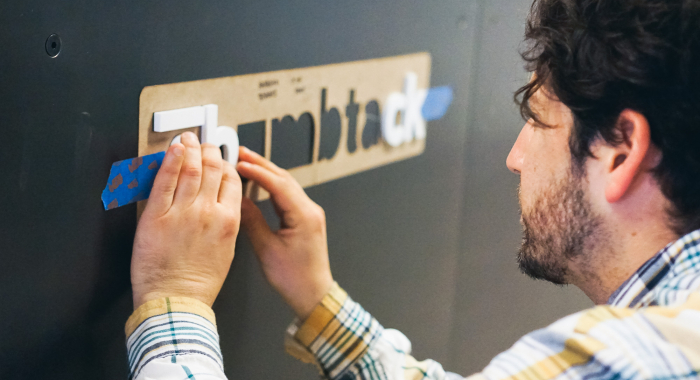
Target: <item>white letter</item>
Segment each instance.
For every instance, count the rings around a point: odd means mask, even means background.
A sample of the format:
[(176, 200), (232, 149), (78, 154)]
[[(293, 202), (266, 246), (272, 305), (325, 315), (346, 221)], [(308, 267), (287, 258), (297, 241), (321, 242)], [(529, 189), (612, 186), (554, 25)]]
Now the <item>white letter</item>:
[[(233, 128), (226, 126), (218, 126), (218, 106), (214, 104), (201, 106), (158, 112), (154, 113), (154, 131), (159, 132), (164, 132), (195, 127), (201, 127), (200, 139), (202, 143), (210, 143), (219, 147), (223, 147), (223, 158), (231, 164), (236, 165), (238, 160), (238, 154), (239, 140), (236, 132)], [(178, 135), (172, 140), (170, 145), (180, 142), (180, 135)]]
[[(396, 120), (405, 118), (406, 97), (403, 94), (395, 92), (390, 94), (385, 103), (382, 116), (381, 129), (383, 138), (391, 147), (399, 147), (404, 141), (405, 135), (403, 123), (403, 120)], [(402, 112), (404, 117), (400, 117)]]
[(385, 103), (381, 124), (382, 136), (389, 145), (395, 147), (399, 146), (405, 142), (409, 142), (415, 139), (424, 139), (426, 135), (426, 124), (421, 112), (423, 103), (428, 91), (424, 89), (420, 90), (417, 89), (417, 75), (411, 71), (405, 76), (403, 93), (394, 92), (390, 94)]

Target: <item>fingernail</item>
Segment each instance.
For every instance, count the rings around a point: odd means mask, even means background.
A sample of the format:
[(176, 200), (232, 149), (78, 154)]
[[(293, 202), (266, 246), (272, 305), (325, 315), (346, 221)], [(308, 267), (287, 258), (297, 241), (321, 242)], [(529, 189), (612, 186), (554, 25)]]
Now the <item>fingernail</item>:
[(178, 157), (182, 156), (184, 154), (184, 150), (180, 147), (178, 146), (173, 149), (173, 154)]
[(188, 136), (185, 138), (189, 139), (194, 142), (194, 141), (198, 141), (198, 139), (196, 135), (192, 132), (188, 132), (190, 131), (186, 132), (183, 134)]

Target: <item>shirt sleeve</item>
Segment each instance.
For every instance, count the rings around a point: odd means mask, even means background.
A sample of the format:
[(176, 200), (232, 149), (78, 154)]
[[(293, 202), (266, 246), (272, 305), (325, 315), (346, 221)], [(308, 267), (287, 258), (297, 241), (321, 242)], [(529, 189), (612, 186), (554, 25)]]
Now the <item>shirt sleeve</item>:
[(323, 378), (348, 380), (355, 379), (389, 379), (393, 380), (434, 379), (461, 379), (461, 377), (446, 373), (440, 364), (432, 360), (418, 362), (410, 355), (411, 343), (401, 332), (391, 329), (384, 329), (377, 320), (349, 297), (336, 283), (303, 324), (296, 320), (288, 327), (285, 342), (286, 349), (289, 354), (304, 362), (313, 364), (317, 367)]
[[(601, 306), (566, 317), (543, 329), (535, 331), (523, 337), (510, 349), (495, 357), (482, 372), (472, 375), (469, 380), (569, 379), (630, 378), (640, 375), (644, 378), (672, 378), (679, 374), (697, 373), (692, 366), (680, 366), (679, 363), (689, 363), (690, 356), (678, 350), (678, 346), (669, 341), (671, 335), (662, 333), (662, 324), (654, 322), (652, 312), (667, 316), (669, 311), (665, 309), (641, 312), (631, 309)], [(442, 380), (463, 379), (458, 375), (444, 371), (440, 364), (432, 360), (418, 361), (411, 356), (411, 342), (399, 331), (384, 328), (373, 317), (354, 301), (336, 284), (304, 323), (295, 320), (286, 332), (286, 351), (301, 361), (315, 364), (324, 378), (336, 380), (371, 379), (406, 380), (429, 379)], [(673, 321), (669, 319), (664, 322), (682, 328), (678, 318)], [(686, 333), (697, 337), (698, 332), (685, 329)]]
[(214, 313), (209, 306), (195, 299), (182, 297), (170, 297), (150, 301), (140, 306), (127, 321), (125, 328), (127, 339), (127, 351), (130, 373), (129, 380), (179, 380), (191, 378), (210, 380), (221, 380), (226, 379), (223, 369), (223, 363)]

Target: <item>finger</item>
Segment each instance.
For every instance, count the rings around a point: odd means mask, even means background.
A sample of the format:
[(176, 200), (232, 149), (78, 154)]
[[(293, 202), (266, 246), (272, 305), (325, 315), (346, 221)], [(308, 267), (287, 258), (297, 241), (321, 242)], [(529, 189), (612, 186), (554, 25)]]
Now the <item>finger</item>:
[(228, 207), (235, 208), (240, 206), (242, 195), (242, 186), (240, 177), (231, 163), (225, 162), (223, 169), (223, 175), (218, 196), (218, 201)]
[(263, 167), (278, 174), (282, 174), (285, 170), (280, 168), (276, 165), (262, 156), (255, 152), (243, 146), (239, 147), (239, 161), (249, 162)]
[(217, 202), (223, 174), (223, 160), (221, 156), (221, 150), (216, 146), (212, 144), (202, 144), (201, 155), (202, 153), (202, 179), (198, 197), (202, 199), (213, 202)]
[(288, 180), (289, 176), (275, 173), (268, 169), (258, 165), (247, 162), (238, 162), (237, 169), (240, 175), (250, 180), (255, 182), (268, 192), (278, 208), (278, 214), (283, 214), (295, 210), (299, 208), (297, 204), (300, 197), (299, 190), (303, 191), (296, 183)]
[(265, 250), (265, 246), (277, 238), (271, 230), (260, 210), (250, 199), (243, 197), (241, 205), (241, 226), (251, 241), (256, 254), (261, 255)]
[(182, 144), (177, 143), (169, 147), (164, 158), (161, 166), (156, 176), (145, 211), (143, 212), (154, 212), (158, 215), (162, 215), (166, 213), (172, 205), (173, 199), (178, 182), (179, 175), (184, 158), (185, 148)]
[(185, 147), (185, 151), (184, 160), (180, 174), (177, 188), (175, 194), (174, 203), (191, 204), (198, 194), (201, 183), (202, 172), (201, 151), (201, 147), (197, 138), (192, 132), (187, 132), (182, 135), (181, 140)]

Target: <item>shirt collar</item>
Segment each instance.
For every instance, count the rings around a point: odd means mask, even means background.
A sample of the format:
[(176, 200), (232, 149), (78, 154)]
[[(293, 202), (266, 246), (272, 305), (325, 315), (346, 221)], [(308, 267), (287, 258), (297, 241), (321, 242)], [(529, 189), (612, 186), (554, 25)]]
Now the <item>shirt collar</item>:
[(669, 244), (650, 259), (643, 265), (611, 295), (607, 304), (612, 306), (633, 308), (639, 305), (643, 298), (653, 290), (662, 280), (679, 274), (679, 269), (689, 269), (700, 270), (693, 263), (689, 262), (689, 257), (691, 253), (697, 253), (700, 248), (700, 230), (696, 230)]

